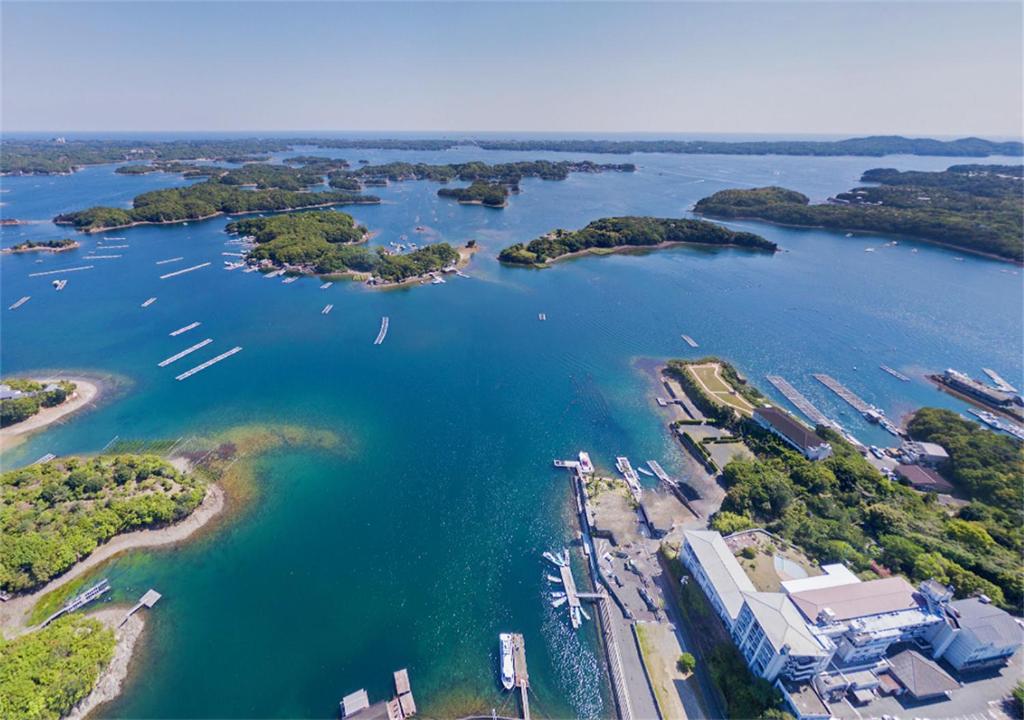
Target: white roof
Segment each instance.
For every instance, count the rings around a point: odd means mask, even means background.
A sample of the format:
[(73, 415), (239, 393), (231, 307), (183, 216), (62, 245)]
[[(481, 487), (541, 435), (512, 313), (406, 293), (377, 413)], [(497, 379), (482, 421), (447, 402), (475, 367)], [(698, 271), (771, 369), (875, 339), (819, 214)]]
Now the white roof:
[(810, 590), (847, 585), (860, 582), (859, 578), (843, 564), (838, 563), (821, 566), (825, 574), (804, 578), (782, 581), (781, 586), (785, 593), (792, 594)]
[(743, 593), (743, 597), (770, 642), (777, 652), (788, 646), (790, 654), (801, 656), (823, 655), (827, 653), (822, 644), (811, 631), (801, 613), (784, 593), (753, 592)]
[(736, 619), (743, 604), (743, 592), (752, 593), (757, 590), (736, 559), (720, 534), (714, 531), (685, 531), (684, 536), (731, 618)]
[(344, 697), (342, 702), (344, 710), (344, 716), (348, 717), (360, 711), (369, 707), (369, 702), (368, 695), (365, 689), (361, 689)]

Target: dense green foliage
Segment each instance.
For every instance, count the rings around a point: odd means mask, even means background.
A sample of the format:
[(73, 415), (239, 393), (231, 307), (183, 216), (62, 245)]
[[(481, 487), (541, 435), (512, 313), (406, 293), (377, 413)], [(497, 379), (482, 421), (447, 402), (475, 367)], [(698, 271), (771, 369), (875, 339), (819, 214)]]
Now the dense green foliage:
[(48, 407), (54, 407), (63, 403), (76, 387), (74, 383), (66, 381), (59, 381), (51, 387), (35, 381), (23, 379), (8, 379), (3, 382), (13, 390), (18, 390), (25, 394), (15, 398), (7, 398), (0, 401), (0, 427), (6, 427), (22, 421), (38, 413), (41, 408)]
[(518, 243), (502, 250), (498, 258), (506, 263), (529, 265), (541, 264), (568, 254), (591, 248), (613, 248), (626, 246), (645, 247), (671, 242), (744, 247), (775, 252), (778, 246), (760, 236), (750, 233), (733, 231), (720, 225), (700, 220), (641, 217), (615, 217), (595, 220), (579, 231), (555, 230), (526, 244)]
[(420, 163), (395, 162), (382, 165), (365, 165), (345, 175), (353, 177), (393, 181), (424, 180), (443, 182), (458, 180), (469, 182), (482, 181), (496, 182), (515, 187), (523, 177), (534, 177), (547, 180), (565, 180), (571, 172), (584, 172), (595, 173), (609, 171), (633, 172), (636, 166), (632, 164), (599, 164), (588, 161), (571, 162), (539, 160), (494, 164), (476, 161), (458, 164), (436, 165)]
[(55, 250), (63, 248), (68, 248), (77, 245), (76, 241), (70, 238), (65, 238), (61, 239), (55, 239), (44, 241), (37, 241), (27, 240), (10, 247), (9, 251), (22, 251), (38, 249), (51, 249)]
[(421, 276), (427, 273), (437, 271), (454, 264), (459, 260), (459, 253), (446, 242), (427, 245), (409, 253), (388, 255), (381, 253), (373, 270), (375, 275), (386, 282), (400, 282), (406, 279)]
[(764, 405), (766, 397), (755, 387), (747, 382), (731, 364), (715, 356), (709, 356), (692, 360), (670, 359), (666, 364), (665, 373), (679, 382), (689, 398), (705, 417), (710, 418), (723, 427), (732, 427), (741, 419), (734, 409), (713, 400), (695, 380), (693, 376), (686, 368), (690, 365), (700, 365), (714, 363), (720, 364), (722, 378), (741, 396), (754, 406)]
[(452, 198), (461, 203), (469, 203), (480, 204), (490, 207), (500, 208), (506, 206), (509, 189), (504, 184), (482, 181), (474, 181), (470, 186), (463, 188), (441, 188), (437, 193), (439, 197)]
[[(818, 562), (844, 562), (859, 572), (902, 573), (916, 580), (935, 578), (954, 587), (959, 597), (982, 591), (1000, 605), (1019, 612), (1024, 602), (1024, 577), (1019, 556), (1024, 545), (1019, 503), (1011, 508), (999, 508), (976, 500), (953, 516), (931, 496), (922, 494), (884, 477), (834, 431), (819, 427), (817, 432), (831, 443), (835, 455), (821, 462), (811, 462), (751, 422), (743, 422), (741, 431), (757, 456), (755, 461), (733, 461), (726, 466), (721, 478), (728, 491), (720, 509), (734, 525), (746, 520), (762, 526), (800, 546)], [(975, 432), (995, 434), (979, 428)]]
[(66, 173), (84, 165), (149, 160), (189, 160), (210, 159), (228, 162), (241, 162), (266, 159), (266, 153), (292, 150), (296, 146), (413, 150), (441, 150), (470, 145), (486, 150), (545, 151), (625, 154), (639, 152), (698, 154), (836, 156), (848, 155), (877, 157), (893, 154), (975, 157), (994, 155), (1021, 156), (1024, 152), (1021, 142), (994, 142), (978, 138), (963, 138), (949, 141), (893, 136), (874, 136), (835, 141), (769, 141), (751, 142), (659, 140), (609, 140), (413, 139), (333, 139), (318, 138), (161, 141), (97, 140), (71, 140), (63, 144), (50, 140), (4, 140), (0, 149), (0, 172), (7, 174), (43, 174)]
[(677, 661), (677, 667), (679, 671), (685, 674), (692, 673), (696, 667), (696, 660), (693, 654), (688, 652), (682, 652)]
[(35, 589), (66, 570), (117, 534), (131, 530), (168, 524), (184, 518), (198, 506), (205, 494), (204, 484), (192, 475), (182, 473), (158, 457), (149, 455), (119, 455), (84, 459), (70, 457), (53, 460), (0, 474), (0, 590), (25, 591)]
[(346, 248), (339, 245), (358, 243), (365, 239), (367, 232), (365, 228), (356, 224), (353, 218), (345, 213), (330, 211), (288, 213), (264, 218), (254, 218), (236, 221), (226, 225), (227, 232), (254, 236), (256, 245), (246, 257), (254, 261), (270, 260), (276, 265), (288, 265), (312, 267), (318, 272), (341, 271), (356, 265), (363, 270), (369, 269), (370, 263), (359, 259), (372, 254), (364, 248)]
[(76, 614), (60, 618), (44, 628), (5, 642), (0, 635), (0, 717), (24, 720), (54, 720), (64, 716), (80, 701), (90, 693), (102, 671), (112, 659), (115, 646), (115, 633), (96, 620)]
[(969, 251), (990, 254), (1019, 262), (1024, 260), (1024, 201), (1020, 166), (963, 165), (940, 172), (899, 171), (890, 169), (867, 170), (861, 180), (880, 185), (859, 187), (838, 195), (828, 203), (812, 205), (804, 194), (776, 187), (721, 191), (699, 201), (694, 212), (714, 217), (731, 218), (754, 218), (790, 225), (899, 234), (950, 245)]
[(726, 702), (726, 714), (731, 718), (746, 720), (757, 718), (779, 717), (777, 709), (782, 702), (780, 693), (766, 680), (751, 673), (743, 657), (733, 644), (723, 643), (712, 650), (707, 659), (707, 665), (713, 681), (720, 691)]

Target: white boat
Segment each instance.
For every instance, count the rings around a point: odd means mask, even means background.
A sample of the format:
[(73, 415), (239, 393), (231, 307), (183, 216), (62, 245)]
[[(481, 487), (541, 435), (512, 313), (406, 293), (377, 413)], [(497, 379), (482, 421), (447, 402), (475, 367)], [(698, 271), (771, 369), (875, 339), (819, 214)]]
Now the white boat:
[(499, 637), (501, 653), (501, 677), (503, 686), (507, 690), (511, 690), (514, 685), (514, 675), (512, 645), (512, 639), (510, 634), (506, 633), (500, 633)]

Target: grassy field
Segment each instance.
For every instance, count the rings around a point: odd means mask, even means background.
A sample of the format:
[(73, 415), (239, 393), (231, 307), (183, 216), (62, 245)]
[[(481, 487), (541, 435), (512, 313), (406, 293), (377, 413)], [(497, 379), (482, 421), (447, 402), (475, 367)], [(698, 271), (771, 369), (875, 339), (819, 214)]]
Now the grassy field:
[(721, 366), (716, 363), (709, 363), (701, 365), (691, 365), (687, 368), (696, 381), (713, 400), (719, 403), (730, 407), (747, 417), (752, 417), (754, 406), (734, 390), (720, 375)]

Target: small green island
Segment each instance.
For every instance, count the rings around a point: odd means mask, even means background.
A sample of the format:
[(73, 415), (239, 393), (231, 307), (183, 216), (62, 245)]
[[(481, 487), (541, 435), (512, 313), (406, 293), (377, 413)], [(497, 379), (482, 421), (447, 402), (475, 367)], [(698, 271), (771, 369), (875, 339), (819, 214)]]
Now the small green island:
[(312, 211), (282, 214), (264, 218), (250, 218), (229, 223), (225, 228), (227, 232), (251, 237), (255, 243), (245, 259), (266, 268), (284, 269), (293, 273), (338, 276), (360, 276), (368, 278), (370, 284), (383, 286), (400, 283), (451, 267), (468, 259), (468, 250), (460, 252), (447, 243), (434, 243), (404, 254), (394, 254), (383, 248), (371, 249), (362, 244), (368, 237), (368, 231), (347, 214), (336, 211)]
[(475, 204), (493, 208), (506, 208), (509, 191), (507, 186), (502, 183), (482, 181), (477, 180), (467, 187), (463, 188), (442, 188), (438, 190), (438, 196), (453, 199), (462, 204)]
[(701, 220), (628, 216), (599, 219), (576, 231), (557, 229), (527, 243), (518, 243), (503, 249), (499, 255), (499, 261), (515, 265), (544, 267), (555, 261), (586, 252), (601, 254), (629, 249), (660, 248), (683, 244), (746, 248), (761, 251), (774, 252), (778, 249), (776, 244), (756, 234), (733, 231), (721, 225)]
[(80, 247), (79, 243), (71, 238), (63, 238), (44, 241), (24, 241), (8, 248), (4, 248), (1, 252), (11, 254), (40, 251), (57, 252), (61, 252), (70, 250)]
[(60, 381), (52, 383), (46, 383), (24, 378), (9, 378), (0, 383), (0, 389), (4, 396), (0, 401), (0, 427), (7, 427), (23, 421), (39, 413), (40, 409), (60, 406), (76, 391), (76, 384), (69, 381)]
[(456, 180), (468, 182), (487, 181), (515, 187), (522, 178), (531, 177), (547, 180), (566, 180), (570, 173), (631, 172), (637, 170), (633, 163), (611, 164), (601, 164), (588, 161), (554, 161), (539, 160), (492, 164), (477, 161), (465, 163), (439, 165), (435, 164), (397, 162), (380, 165), (365, 165), (343, 175), (376, 182), (389, 181), (393, 182), (426, 180), (445, 183)]
[(864, 173), (860, 181), (877, 185), (858, 187), (830, 198), (828, 202), (813, 204), (801, 193), (777, 187), (720, 191), (698, 202), (694, 212), (708, 217), (738, 219), (756, 219), (784, 225), (882, 233), (911, 237), (969, 252), (1017, 262), (1024, 262), (1024, 200), (1022, 180), (1024, 165), (954, 165), (944, 171), (934, 172), (873, 169)]
[(297, 209), (357, 204), (376, 204), (381, 200), (374, 196), (344, 191), (308, 191), (303, 188), (323, 183), (323, 173), (283, 165), (249, 164), (236, 169), (226, 170), (202, 182), (183, 187), (148, 192), (134, 197), (132, 209), (99, 206), (84, 210), (58, 215), (53, 221), (58, 224), (69, 225), (86, 234), (147, 224), (166, 224), (206, 219), (220, 215), (286, 211)]

